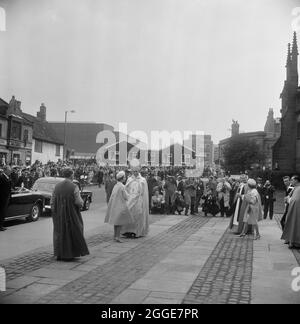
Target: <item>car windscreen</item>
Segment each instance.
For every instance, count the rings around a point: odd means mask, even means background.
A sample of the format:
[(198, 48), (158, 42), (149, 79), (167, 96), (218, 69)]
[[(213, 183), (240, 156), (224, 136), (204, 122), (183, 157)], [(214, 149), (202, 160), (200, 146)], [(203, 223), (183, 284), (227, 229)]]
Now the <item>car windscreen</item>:
[(36, 182), (33, 187), (33, 190), (36, 191), (40, 191), (47, 192), (52, 194), (55, 188), (56, 184), (56, 183), (39, 182)]

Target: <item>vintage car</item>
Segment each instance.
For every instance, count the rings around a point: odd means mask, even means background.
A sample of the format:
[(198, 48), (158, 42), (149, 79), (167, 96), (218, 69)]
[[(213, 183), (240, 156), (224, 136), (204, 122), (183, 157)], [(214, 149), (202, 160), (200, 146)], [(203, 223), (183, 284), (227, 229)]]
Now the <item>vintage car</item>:
[(11, 192), (11, 197), (9, 203), (7, 215), (5, 221), (23, 218), (30, 222), (37, 221), (42, 214), (44, 209), (44, 197), (40, 193), (36, 192), (23, 188), (16, 188)]
[[(51, 209), (50, 200), (55, 187), (58, 183), (64, 180), (64, 178), (56, 177), (45, 177), (43, 178), (39, 178), (34, 184), (32, 190), (41, 194), (42, 194), (45, 200), (45, 211), (50, 213)], [(81, 197), (83, 199), (84, 203), (82, 210), (89, 210), (91, 202), (92, 202), (92, 192), (83, 189), (80, 184), (77, 180), (72, 181), (78, 186), (80, 191)]]

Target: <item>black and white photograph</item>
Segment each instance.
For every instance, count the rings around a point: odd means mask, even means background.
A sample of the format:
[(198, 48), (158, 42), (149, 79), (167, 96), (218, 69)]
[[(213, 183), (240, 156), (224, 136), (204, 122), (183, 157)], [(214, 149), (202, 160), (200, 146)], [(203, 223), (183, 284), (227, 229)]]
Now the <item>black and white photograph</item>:
[(97, 305), (97, 319), (134, 321), (146, 319), (173, 319), (200, 320), (203, 304), (300, 304), (300, 83), (299, 79), (300, 23), (300, 0), (0, 0), (0, 304), (48, 304)]

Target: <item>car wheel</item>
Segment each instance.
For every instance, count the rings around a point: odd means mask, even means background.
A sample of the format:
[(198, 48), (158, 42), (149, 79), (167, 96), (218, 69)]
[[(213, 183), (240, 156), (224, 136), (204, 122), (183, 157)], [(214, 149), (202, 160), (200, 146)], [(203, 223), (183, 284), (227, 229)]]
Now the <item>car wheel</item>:
[(34, 204), (31, 209), (30, 214), (27, 218), (27, 221), (32, 222), (34, 222), (38, 220), (41, 214), (41, 208), (39, 204)]
[(88, 197), (85, 201), (84, 206), (84, 210), (89, 210), (90, 206), (90, 200)]

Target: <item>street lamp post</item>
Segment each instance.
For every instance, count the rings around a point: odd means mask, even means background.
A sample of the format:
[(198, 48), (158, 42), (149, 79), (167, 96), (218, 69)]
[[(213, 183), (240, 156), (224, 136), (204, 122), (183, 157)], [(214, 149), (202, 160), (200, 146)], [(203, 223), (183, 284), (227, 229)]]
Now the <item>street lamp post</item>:
[(69, 111), (65, 111), (65, 115), (64, 130), (64, 142), (63, 157), (64, 162), (66, 159), (66, 139), (67, 137), (66, 132), (67, 120), (67, 116), (68, 112), (73, 113), (75, 113), (75, 111), (73, 110)]

